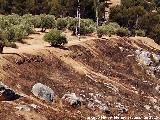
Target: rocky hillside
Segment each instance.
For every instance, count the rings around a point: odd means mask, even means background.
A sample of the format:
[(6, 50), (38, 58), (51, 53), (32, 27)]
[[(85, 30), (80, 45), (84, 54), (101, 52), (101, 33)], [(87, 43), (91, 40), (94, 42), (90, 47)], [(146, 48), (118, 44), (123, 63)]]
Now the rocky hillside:
[(34, 52), (26, 53), (8, 53), (0, 56), (1, 69), (0, 73), (1, 77), (1, 84), (0, 89), (1, 93), (0, 100), (0, 119), (4, 120), (74, 120), (109, 119), (109, 117), (114, 120), (116, 116), (130, 118), (140, 117), (143, 119), (150, 116), (160, 118), (160, 47), (151, 40), (144, 38), (111, 38), (107, 39), (93, 39), (86, 41), (68, 45), (64, 48), (57, 48), (45, 47), (39, 50), (35, 50)]

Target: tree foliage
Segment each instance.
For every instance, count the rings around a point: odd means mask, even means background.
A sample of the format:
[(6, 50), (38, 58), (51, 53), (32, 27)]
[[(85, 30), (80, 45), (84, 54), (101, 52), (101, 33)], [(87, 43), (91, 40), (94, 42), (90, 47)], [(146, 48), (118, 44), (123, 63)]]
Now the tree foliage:
[(138, 32), (143, 31), (143, 33), (149, 37), (154, 38), (156, 42), (160, 41), (159, 37), (160, 29), (160, 19), (159, 4), (159, 0), (122, 0), (122, 5), (114, 7), (111, 9), (110, 20), (114, 22), (117, 22), (120, 26), (124, 27), (129, 28), (130, 31), (132, 31), (132, 35), (135, 35), (137, 31)]
[(62, 46), (67, 43), (67, 40), (65, 36), (63, 35), (62, 34), (59, 30), (54, 29), (52, 30), (44, 36), (44, 40), (50, 43), (51, 45), (52, 46), (57, 47), (58, 46)]
[[(11, 14), (13, 13), (21, 15), (27, 14), (29, 13), (34, 15), (47, 14), (51, 14), (56, 16), (57, 17), (64, 17), (68, 16), (75, 17), (76, 15), (77, 6), (78, 6), (77, 0), (0, 0), (0, 13), (3, 14)], [(84, 18), (95, 18), (95, 8), (96, 8), (95, 4), (95, 0), (80, 0), (81, 12), (81, 16)], [(100, 11), (104, 10), (105, 0), (100, 0), (99, 5), (99, 11)], [(103, 14), (99, 14), (99, 17), (103, 16), (101, 15)], [(101, 11), (100, 13), (102, 13)]]

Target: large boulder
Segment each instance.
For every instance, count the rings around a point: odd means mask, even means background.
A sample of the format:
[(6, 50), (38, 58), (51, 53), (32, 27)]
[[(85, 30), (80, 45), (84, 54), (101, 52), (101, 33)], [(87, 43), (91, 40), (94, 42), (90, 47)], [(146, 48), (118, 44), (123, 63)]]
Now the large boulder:
[(47, 86), (40, 83), (38, 83), (34, 85), (32, 89), (32, 93), (37, 97), (48, 102), (53, 102), (54, 98), (54, 91), (50, 88)]
[(13, 101), (20, 98), (22, 96), (18, 94), (13, 90), (1, 82), (0, 83), (0, 101)]

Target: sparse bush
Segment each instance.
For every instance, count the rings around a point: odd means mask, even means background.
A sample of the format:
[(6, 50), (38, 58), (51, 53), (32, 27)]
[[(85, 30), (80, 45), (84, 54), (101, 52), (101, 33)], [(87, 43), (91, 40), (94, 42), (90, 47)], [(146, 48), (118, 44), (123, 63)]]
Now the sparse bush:
[(40, 27), (43, 29), (40, 31), (44, 32), (47, 30), (45, 29), (50, 29), (55, 27), (56, 25), (55, 17), (52, 15), (41, 14), (40, 16), (41, 18)]
[(4, 41), (4, 45), (5, 47), (18, 48), (18, 46), (14, 43), (16, 42), (10, 42), (7, 40)]
[[(80, 29), (80, 33), (81, 35), (85, 35), (93, 33), (95, 30), (95, 24), (93, 20), (89, 19), (81, 19)], [(77, 34), (76, 33), (76, 27), (78, 26), (78, 22), (76, 18), (69, 17), (68, 20), (68, 27), (67, 28), (72, 31), (73, 31), (73, 35)]]
[(31, 22), (32, 20), (32, 24), (33, 24), (35, 28), (40, 28), (41, 26), (41, 19), (40, 15), (35, 15), (34, 17), (33, 15)]
[(124, 28), (122, 27), (118, 29), (116, 33), (117, 35), (121, 37), (128, 36), (130, 35), (130, 30), (129, 32), (128, 28)]
[(6, 38), (6, 37), (5, 33), (1, 30), (0, 31), (0, 53), (4, 52), (3, 51), (4, 46), (5, 46), (4, 42)]
[[(93, 33), (95, 30), (95, 24), (93, 20), (89, 19), (81, 19), (80, 29), (80, 33), (81, 35), (85, 35)], [(77, 25), (78, 27), (78, 22), (76, 18), (70, 18), (72, 17), (68, 18), (68, 29), (74, 32), (73, 33), (75, 36), (76, 30)]]
[(6, 28), (11, 26), (11, 25), (10, 21), (3, 16), (1, 16), (0, 19), (0, 28), (1, 30), (5, 30)]
[(88, 26), (90, 27), (86, 26), (84, 26), (80, 28), (80, 33), (81, 35), (85, 35), (93, 33), (95, 31), (95, 27), (93, 26)]
[(52, 30), (48, 33), (46, 33), (45, 37), (44, 35), (44, 40), (50, 43), (51, 45), (52, 46), (56, 46), (54, 47), (61, 46), (62, 46), (67, 43), (67, 40), (65, 36), (61, 34), (62, 33), (58, 30), (54, 29)]
[(8, 20), (9, 23), (13, 25), (17, 25), (20, 24), (23, 18), (16, 14), (11, 14), (13, 15), (4, 16), (6, 20)]
[(145, 31), (143, 30), (136, 30), (135, 32), (136, 36), (140, 36), (144, 37), (145, 35)]
[(58, 18), (57, 21), (57, 28), (58, 30), (62, 30), (66, 28), (67, 28), (68, 22), (66, 18)]
[(69, 17), (68, 20), (68, 24), (67, 28), (72, 31), (73, 31), (73, 35), (77, 34), (75, 33), (76, 31), (76, 27), (78, 23), (77, 19), (75, 18)]
[(7, 28), (5, 32), (7, 37), (5, 38), (11, 42), (13, 42), (14, 40), (14, 42), (18, 40), (19, 42), (21, 40), (28, 35), (28, 34), (25, 28), (25, 25), (21, 24), (22, 25), (12, 25), (11, 27)]
[(98, 27), (97, 31), (97, 35), (100, 39), (105, 33), (105, 30), (103, 26), (99, 26), (101, 27)]
[(99, 27), (98, 26), (97, 33), (98, 37), (101, 37), (103, 35), (109, 35), (107, 36), (115, 35), (117, 31), (120, 27), (117, 23), (108, 23), (110, 24), (103, 25)]
[(31, 22), (24, 20), (25, 21), (21, 21), (23, 22), (19, 25), (23, 26), (23, 31), (24, 29), (27, 33), (27, 35), (35, 33), (34, 26)]
[(80, 34), (83, 35), (85, 35), (93, 33), (95, 30), (95, 24), (93, 20), (89, 19), (82, 19), (81, 21), (81, 25), (79, 26), (81, 26), (80, 30)]
[(0, 29), (0, 41), (2, 41), (6, 40), (6, 35), (4, 31)]

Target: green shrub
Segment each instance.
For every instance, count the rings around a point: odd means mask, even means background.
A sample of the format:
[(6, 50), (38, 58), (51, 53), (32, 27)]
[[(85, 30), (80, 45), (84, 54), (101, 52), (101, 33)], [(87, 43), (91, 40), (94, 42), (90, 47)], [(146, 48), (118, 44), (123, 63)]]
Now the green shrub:
[(117, 23), (108, 23), (110, 24), (105, 24), (101, 26), (100, 25), (97, 30), (97, 34), (100, 38), (102, 35), (109, 35), (107, 36), (115, 35), (117, 31), (120, 27)]
[[(89, 19), (81, 19), (80, 29), (80, 33), (81, 35), (85, 35), (93, 33), (95, 30), (95, 24), (93, 20)], [(78, 27), (78, 22), (76, 18), (69, 17), (68, 20), (68, 29), (74, 32), (73, 33), (75, 36), (76, 30), (77, 25)]]
[(3, 51), (4, 45), (5, 47), (5, 42), (4, 42), (6, 39), (6, 34), (2, 31), (4, 30), (0, 30), (0, 53), (4, 52)]
[(104, 26), (101, 26), (97, 28), (97, 35), (100, 39), (105, 33), (105, 29)]
[(40, 31), (45, 32), (47, 28), (48, 29), (49, 29), (57, 27), (56, 26), (56, 24), (55, 17), (52, 15), (41, 14), (40, 16), (41, 18), (40, 27), (43, 29)]
[(73, 35), (77, 34), (75, 33), (76, 31), (76, 27), (78, 23), (77, 19), (76, 18), (68, 17), (68, 24), (67, 28), (72, 31), (73, 31)]
[(11, 14), (13, 15), (4, 16), (5, 19), (9, 21), (9, 23), (13, 25), (17, 25), (21, 23), (22, 19), (22, 17), (20, 17), (20, 16), (16, 14)]
[(31, 21), (35, 29), (36, 28), (40, 28), (41, 26), (41, 19), (40, 15), (34, 15), (36, 16), (32, 16)]
[(67, 18), (58, 18), (57, 21), (57, 28), (58, 30), (62, 30), (66, 28), (67, 28), (68, 23)]
[(6, 28), (11, 26), (11, 25), (10, 21), (3, 16), (1, 17), (0, 18), (0, 28), (1, 30), (5, 30)]
[(143, 30), (135, 30), (135, 34), (136, 36), (140, 36), (144, 37), (145, 35), (145, 31)]
[(6, 39), (10, 41), (11, 42), (19, 41), (26, 37), (28, 34), (25, 28), (25, 25), (23, 24), (19, 24), (21, 25), (13, 25), (5, 30), (6, 35)]
[(7, 40), (5, 40), (3, 44), (4, 44), (5, 47), (18, 48), (18, 46), (14, 43), (16, 42), (10, 42)]
[(62, 34), (59, 30), (54, 29), (52, 30), (48, 33), (46, 33), (45, 37), (44, 35), (44, 40), (50, 43), (52, 47), (53, 46), (62, 46), (67, 43), (67, 40), (65, 36), (63, 35)]
[(118, 29), (116, 33), (118, 36), (122, 37), (126, 36), (130, 36), (130, 30), (129, 32), (128, 28), (124, 28), (122, 27)]
[(34, 26), (30, 21), (24, 20), (20, 23), (22, 24), (18, 24), (23, 26), (23, 30), (25, 30), (29, 36), (29, 34), (31, 34), (35, 33)]
[(6, 34), (1, 28), (0, 30), (0, 41), (2, 41), (6, 40)]
[(93, 33), (95, 30), (95, 24), (93, 20), (89, 19), (83, 19), (82, 18), (81, 23), (80, 27), (81, 25), (80, 29), (80, 33), (81, 35), (85, 35)]

